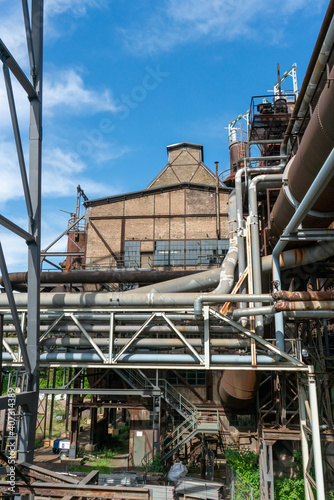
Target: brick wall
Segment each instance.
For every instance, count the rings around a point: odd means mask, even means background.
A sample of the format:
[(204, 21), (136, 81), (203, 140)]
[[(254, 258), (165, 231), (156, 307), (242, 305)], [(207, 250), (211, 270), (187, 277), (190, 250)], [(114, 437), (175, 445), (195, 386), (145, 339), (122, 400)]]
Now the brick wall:
[[(143, 194), (133, 198), (92, 206), (90, 221), (88, 225), (86, 256), (86, 263), (96, 260), (113, 260), (113, 254), (121, 257), (124, 250), (125, 241), (141, 241), (141, 252), (153, 252), (153, 240), (169, 240), (216, 239), (216, 200), (214, 190), (187, 188), (180, 189), (176, 188), (167, 192)], [(227, 209), (228, 193), (222, 192), (220, 196), (220, 222), (221, 238), (228, 238), (228, 218)]]

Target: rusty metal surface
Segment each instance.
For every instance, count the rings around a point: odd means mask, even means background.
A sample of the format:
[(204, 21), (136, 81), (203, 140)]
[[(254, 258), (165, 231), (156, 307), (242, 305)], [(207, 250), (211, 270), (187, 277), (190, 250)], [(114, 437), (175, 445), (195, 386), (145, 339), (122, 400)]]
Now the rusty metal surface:
[(297, 291), (291, 292), (282, 290), (274, 293), (272, 297), (276, 300), (293, 301), (330, 301), (334, 300), (334, 291)]
[(330, 310), (330, 311), (334, 309), (334, 301), (305, 301), (297, 302), (299, 301), (293, 302), (283, 301), (275, 304), (276, 311), (291, 311), (298, 310), (302, 311), (315, 310)]
[(259, 381), (259, 375), (254, 371), (233, 371), (225, 370), (220, 380), (218, 390), (219, 395), (222, 401), (232, 408), (237, 409), (241, 409), (247, 407), (255, 397)]
[[(45, 483), (34, 482), (29, 485), (19, 482), (17, 482), (15, 486), (16, 495), (27, 495), (31, 494), (40, 496), (44, 496), (53, 498), (58, 497), (67, 497), (106, 498), (116, 500), (149, 500), (150, 496), (149, 490), (145, 488), (115, 487), (109, 486), (87, 485), (81, 485)], [(9, 481), (0, 482), (0, 494), (8, 494), (11, 485)]]
[[(332, 118), (334, 113), (334, 67), (329, 76), (328, 82), (323, 91), (317, 104), (293, 161), (289, 168), (287, 181), (289, 189), (295, 199), (300, 203), (334, 146), (334, 123)], [(294, 209), (287, 197), (283, 189), (282, 189), (272, 211), (271, 234), (278, 238), (294, 213)], [(315, 203), (311, 210), (323, 212), (329, 212), (333, 210), (334, 206), (334, 178), (328, 184), (323, 193)], [(303, 223), (303, 227), (326, 227), (330, 224), (331, 220), (325, 219), (308, 217)]]

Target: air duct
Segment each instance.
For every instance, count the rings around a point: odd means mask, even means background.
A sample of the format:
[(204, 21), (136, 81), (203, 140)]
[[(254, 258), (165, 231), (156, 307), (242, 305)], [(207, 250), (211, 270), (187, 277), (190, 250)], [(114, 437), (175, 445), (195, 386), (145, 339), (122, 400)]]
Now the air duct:
[[(297, 207), (302, 200), (334, 146), (334, 124), (333, 120), (334, 108), (334, 68), (333, 68), (308, 125), (296, 154), (286, 167), (283, 177), (283, 187), (273, 208), (270, 234), (277, 240), (291, 219)], [(334, 213), (334, 178), (328, 184), (321, 197), (317, 199), (312, 208), (303, 222), (303, 228), (327, 227), (333, 221)]]

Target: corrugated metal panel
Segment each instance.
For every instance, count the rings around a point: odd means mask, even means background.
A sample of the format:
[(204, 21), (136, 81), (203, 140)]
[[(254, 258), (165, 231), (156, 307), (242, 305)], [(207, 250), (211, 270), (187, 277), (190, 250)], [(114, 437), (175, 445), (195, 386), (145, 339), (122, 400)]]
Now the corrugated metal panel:
[(150, 485), (144, 485), (146, 486), (144, 487), (149, 489), (151, 494), (151, 500), (174, 500), (174, 487), (170, 486)]
[(179, 481), (178, 482), (175, 487), (175, 493), (179, 495), (186, 495), (193, 498), (197, 498), (203, 500), (223, 500), (223, 484), (218, 482), (214, 482), (197, 479), (186, 478)]

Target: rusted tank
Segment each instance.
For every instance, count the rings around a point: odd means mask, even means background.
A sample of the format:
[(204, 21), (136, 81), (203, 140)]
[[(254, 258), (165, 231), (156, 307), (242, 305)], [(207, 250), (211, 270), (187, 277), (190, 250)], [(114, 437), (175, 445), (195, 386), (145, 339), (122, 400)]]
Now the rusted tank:
[(230, 407), (236, 409), (242, 409), (247, 407), (251, 403), (255, 396), (257, 391), (260, 379), (256, 371), (246, 370), (226, 370), (221, 377), (218, 388), (219, 395), (222, 401)]
[[(313, 112), (308, 126), (295, 156), (287, 169), (287, 181), (285, 187), (283, 187), (273, 208), (270, 234), (277, 239), (282, 233), (295, 211), (293, 200), (300, 203), (334, 146), (334, 123), (333, 119), (334, 109), (334, 67), (331, 72), (327, 83)], [(323, 193), (314, 204), (311, 210), (319, 213), (310, 215), (303, 221), (303, 228), (318, 227), (327, 227), (333, 220), (333, 216), (325, 213), (334, 212), (334, 177), (328, 184)], [(318, 216), (320, 211), (323, 215)]]
[[(240, 141), (235, 141), (230, 144), (229, 148), (230, 162), (230, 166), (231, 174), (235, 173), (237, 170), (237, 162), (242, 159), (246, 157), (246, 142)], [(243, 162), (240, 162), (240, 164), (239, 168), (240, 168), (244, 167)]]

